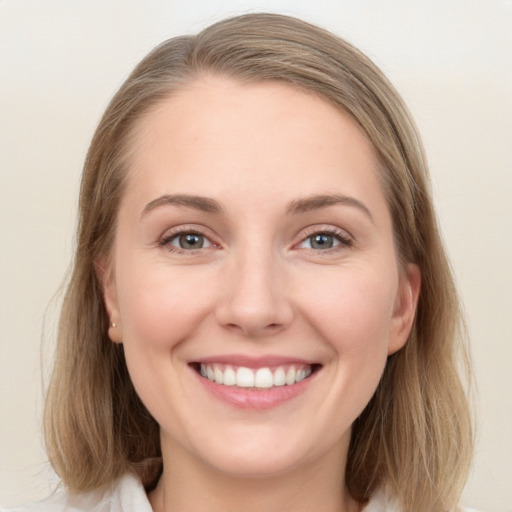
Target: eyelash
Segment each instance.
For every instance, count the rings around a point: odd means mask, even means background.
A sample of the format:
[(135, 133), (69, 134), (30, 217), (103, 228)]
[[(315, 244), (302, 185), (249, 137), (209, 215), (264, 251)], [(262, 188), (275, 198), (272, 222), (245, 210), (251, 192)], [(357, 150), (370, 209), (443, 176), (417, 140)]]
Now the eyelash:
[[(193, 254), (203, 249), (213, 247), (219, 247), (215, 243), (211, 241), (209, 237), (205, 235), (195, 228), (191, 228), (181, 227), (180, 229), (170, 233), (165, 236), (160, 240), (158, 246), (166, 249), (170, 252), (181, 254)], [(210, 244), (208, 247), (201, 247), (197, 249), (186, 249), (172, 245), (172, 242), (178, 238), (184, 235), (195, 235), (201, 237)]]
[[(203, 249), (214, 248), (220, 247), (213, 242), (205, 235), (198, 230), (193, 228), (180, 228), (180, 229), (166, 235), (159, 241), (158, 246), (166, 249), (170, 252), (182, 254), (193, 254)], [(305, 248), (316, 253), (327, 254), (352, 247), (354, 242), (343, 230), (332, 227), (319, 228), (313, 227), (306, 231), (305, 235), (298, 244), (293, 247), (297, 247), (315, 236), (322, 235), (332, 236), (339, 244), (327, 249), (323, 249)], [(210, 245), (207, 247), (201, 247), (197, 249), (185, 249), (172, 245), (172, 242), (182, 235), (195, 235), (204, 238)]]
[(327, 249), (317, 249), (309, 248), (308, 250), (318, 253), (325, 254), (330, 254), (334, 252), (352, 247), (354, 242), (345, 231), (338, 228), (328, 226), (320, 228), (315, 226), (306, 231), (306, 236), (304, 236), (298, 246), (318, 235), (323, 235), (332, 236), (339, 244)]

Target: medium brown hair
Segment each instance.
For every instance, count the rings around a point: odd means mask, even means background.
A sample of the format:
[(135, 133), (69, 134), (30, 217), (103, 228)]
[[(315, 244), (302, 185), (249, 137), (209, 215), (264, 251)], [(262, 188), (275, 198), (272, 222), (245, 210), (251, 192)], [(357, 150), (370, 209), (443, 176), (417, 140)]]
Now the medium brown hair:
[(345, 41), (324, 30), (293, 18), (272, 14), (248, 14), (216, 23), (197, 35), (172, 38), (154, 49), (134, 70), (111, 101), (95, 133), (86, 159), (81, 186), (76, 256), (61, 315), (56, 362), (48, 394), (45, 416), (47, 450), (52, 464), (68, 488), (84, 491), (108, 484), (128, 470), (136, 472), (148, 488), (155, 483), (161, 470), (159, 428), (138, 397), (129, 378), (121, 345), (112, 343), (107, 334), (109, 321), (103, 302), (102, 289), (95, 264), (109, 255), (116, 226), (116, 216), (125, 181), (131, 134), (137, 124), (154, 106), (205, 73), (231, 77), (241, 82), (280, 81), (319, 96), (352, 116), (374, 145), (380, 164), (380, 177), (389, 205), (401, 265), (412, 262), (420, 266), (422, 285), (414, 326), (405, 348), (390, 356), (374, 397), (353, 425), (346, 472), (346, 485), (355, 499), (365, 502), (376, 488), (384, 485), (406, 511), (426, 512), (451, 509), (457, 501), (466, 478), (472, 451), (472, 434), (467, 402), (459, 372), (469, 367), (459, 302), (438, 230), (431, 199), (428, 172), (421, 142), (409, 113), (395, 89), (371, 61)]

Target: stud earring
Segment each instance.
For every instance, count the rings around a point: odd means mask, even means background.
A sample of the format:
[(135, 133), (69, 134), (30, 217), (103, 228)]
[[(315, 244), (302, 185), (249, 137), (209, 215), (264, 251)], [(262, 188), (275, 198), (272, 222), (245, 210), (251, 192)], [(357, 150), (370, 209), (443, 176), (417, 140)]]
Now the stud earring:
[(112, 328), (116, 328), (117, 326), (118, 325), (114, 322), (111, 322), (111, 326)]

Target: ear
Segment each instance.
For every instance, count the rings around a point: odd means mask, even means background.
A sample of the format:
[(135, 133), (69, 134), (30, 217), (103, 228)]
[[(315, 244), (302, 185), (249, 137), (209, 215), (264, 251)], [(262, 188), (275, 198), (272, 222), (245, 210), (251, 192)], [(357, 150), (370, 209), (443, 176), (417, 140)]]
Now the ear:
[(390, 339), (388, 347), (388, 356), (398, 351), (406, 344), (414, 322), (419, 295), (421, 287), (421, 273), (419, 267), (414, 264), (408, 264), (401, 277), (396, 299), (391, 326)]
[(118, 305), (115, 275), (113, 265), (104, 260), (95, 261), (95, 267), (98, 278), (102, 286), (104, 303), (109, 320), (109, 324), (108, 335), (112, 342), (117, 343), (122, 343), (122, 334), (121, 319)]

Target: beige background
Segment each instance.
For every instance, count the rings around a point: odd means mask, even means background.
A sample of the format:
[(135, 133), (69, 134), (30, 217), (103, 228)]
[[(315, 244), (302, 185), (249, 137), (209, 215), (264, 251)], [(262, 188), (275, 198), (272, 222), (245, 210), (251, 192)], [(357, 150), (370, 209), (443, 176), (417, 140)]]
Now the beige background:
[[(464, 496), (465, 502), (484, 511), (512, 511), (512, 271), (512, 172), (511, 165), (512, 125), (512, 0), (442, 0), (222, 1), (210, 0), (156, 1), (0, 0), (0, 219), (1, 223), (0, 384), (0, 504), (5, 506), (42, 497), (48, 492), (53, 479), (45, 461), (40, 432), (42, 392), (51, 354), (59, 297), (52, 299), (70, 263), (79, 175), (89, 140), (105, 105), (135, 63), (158, 42), (176, 34), (193, 32), (227, 15), (254, 10), (269, 10), (298, 15), (335, 31), (368, 53), (392, 79), (408, 103), (422, 131), (433, 174), (434, 188), (443, 230), (467, 312), (479, 391), (478, 414), (478, 443), (473, 473)], [(42, 369), (40, 361), (42, 336), (44, 340)]]

